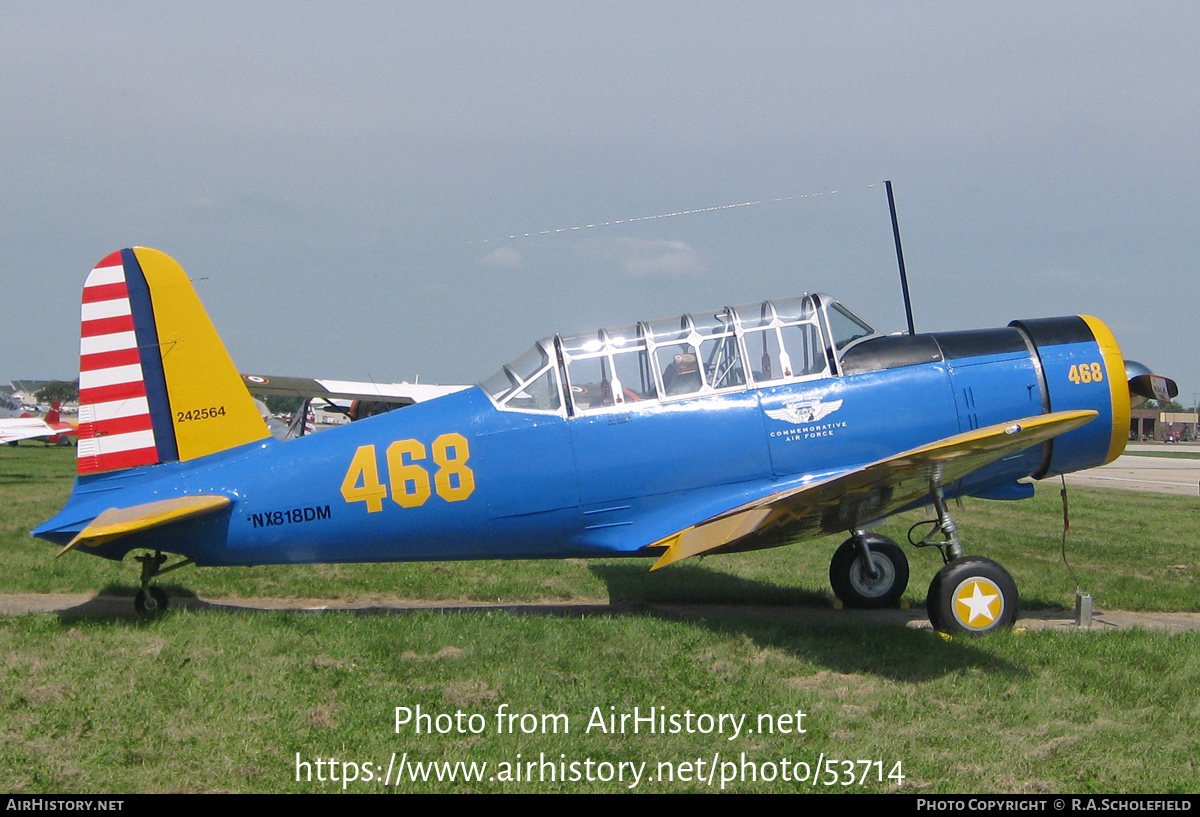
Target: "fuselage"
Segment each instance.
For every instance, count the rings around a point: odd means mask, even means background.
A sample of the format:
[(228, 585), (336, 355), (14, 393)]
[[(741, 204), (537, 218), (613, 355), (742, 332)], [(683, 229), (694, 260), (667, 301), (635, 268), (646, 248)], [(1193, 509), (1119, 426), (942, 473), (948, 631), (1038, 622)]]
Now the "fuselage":
[[(540, 371), (558, 396), (532, 412), (480, 386), (292, 441), (261, 440), (187, 462), (174, 462), (79, 478), (69, 505), (34, 534), (63, 543), (106, 508), (188, 495), (223, 495), (234, 500), (227, 511), (81, 549), (115, 559), (138, 547), (180, 553), (202, 565), (655, 555), (645, 546), (708, 517), (781, 490), (819, 481), (964, 431), (1063, 409), (1090, 408), (1101, 415), (1088, 425), (976, 472), (948, 492), (1009, 500), (1030, 495), (1033, 489), (1017, 480), (1093, 467), (1119, 455), (1129, 425), (1118, 398), (1126, 385), (1115, 343), (1099, 320), (1070, 317), (1017, 323), (1005, 329), (857, 339), (840, 349), (828, 342), (825, 368), (797, 377), (772, 377), (747, 362), (740, 377), (717, 381), (709, 370), (706, 388), (674, 396), (659, 367), (646, 391), (626, 383), (625, 397), (587, 404), (568, 350)], [(745, 362), (755, 356), (743, 334), (729, 331)], [(606, 359), (616, 375), (623, 364), (613, 353)]]

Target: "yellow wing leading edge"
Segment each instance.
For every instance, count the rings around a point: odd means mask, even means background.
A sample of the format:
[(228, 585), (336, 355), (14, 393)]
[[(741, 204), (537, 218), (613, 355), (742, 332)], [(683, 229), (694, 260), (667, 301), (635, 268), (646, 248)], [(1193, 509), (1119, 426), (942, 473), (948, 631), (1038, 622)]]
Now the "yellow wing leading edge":
[(763, 540), (747, 549), (782, 545), (791, 540), (847, 531), (884, 517), (927, 496), (933, 489), (949, 485), (988, 464), (1082, 426), (1099, 415), (1095, 410), (1059, 412), (1027, 418), (959, 434), (894, 455), (824, 481), (786, 490), (732, 509), (655, 542), (648, 547), (666, 547), (652, 570), (753, 537)]

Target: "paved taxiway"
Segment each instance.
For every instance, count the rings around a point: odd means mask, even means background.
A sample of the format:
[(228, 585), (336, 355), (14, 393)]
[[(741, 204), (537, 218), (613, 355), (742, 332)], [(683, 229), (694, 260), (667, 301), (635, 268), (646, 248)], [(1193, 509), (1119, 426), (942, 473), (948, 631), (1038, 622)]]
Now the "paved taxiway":
[(1113, 488), (1182, 495), (1195, 497), (1200, 496), (1200, 458), (1180, 458), (1161, 456), (1144, 456), (1149, 452), (1184, 452), (1200, 454), (1200, 446), (1188, 444), (1170, 445), (1146, 445), (1139, 444), (1127, 446), (1126, 453), (1111, 464), (1090, 470), (1067, 475), (1068, 486)]

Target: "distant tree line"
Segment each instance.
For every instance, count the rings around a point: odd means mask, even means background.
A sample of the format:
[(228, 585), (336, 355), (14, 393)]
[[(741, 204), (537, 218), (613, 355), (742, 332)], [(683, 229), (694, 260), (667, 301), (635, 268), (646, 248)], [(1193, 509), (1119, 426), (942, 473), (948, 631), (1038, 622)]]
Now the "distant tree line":
[(79, 394), (79, 380), (70, 381), (52, 381), (35, 393), (35, 399), (41, 404), (50, 404), (57, 400), (63, 403), (77, 402)]

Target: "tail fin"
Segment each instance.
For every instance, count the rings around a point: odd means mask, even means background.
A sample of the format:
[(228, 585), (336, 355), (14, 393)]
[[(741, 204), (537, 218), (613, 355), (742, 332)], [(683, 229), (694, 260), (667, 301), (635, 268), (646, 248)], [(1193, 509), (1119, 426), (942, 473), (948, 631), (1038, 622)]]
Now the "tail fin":
[(138, 247), (115, 252), (104, 258), (88, 276), (82, 298), (78, 471), (81, 475), (165, 462), (190, 460), (267, 437), (269, 433), (183, 269), (172, 258), (156, 250)]

